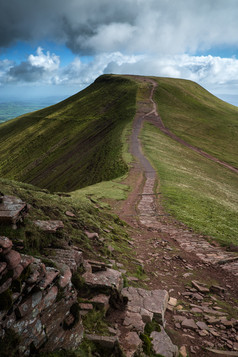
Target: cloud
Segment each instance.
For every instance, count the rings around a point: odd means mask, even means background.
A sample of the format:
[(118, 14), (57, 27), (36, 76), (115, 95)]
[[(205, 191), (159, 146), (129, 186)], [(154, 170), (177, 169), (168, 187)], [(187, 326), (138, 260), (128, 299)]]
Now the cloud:
[(118, 1), (106, 0), (43, 0), (39, 1), (25, 0), (0, 1), (0, 47), (6, 47), (18, 41), (36, 42), (45, 39), (65, 44), (76, 54), (95, 54), (118, 51), (129, 54), (134, 53), (140, 54), (142, 53), (162, 55), (162, 54), (195, 53), (199, 49), (207, 50), (215, 46), (232, 46), (237, 49), (238, 16), (238, 0), (182, 0), (178, 1), (158, 0), (122, 0)]
[(41, 47), (37, 47), (36, 55), (30, 54), (27, 60), (17, 65), (10, 61), (5, 68), (5, 72), (2, 76), (2, 81), (6, 83), (13, 82), (13, 83), (18, 82), (22, 83), (27, 82), (33, 82), (50, 83), (57, 82), (57, 72), (59, 68), (60, 62), (59, 56), (52, 54), (48, 51), (45, 55)]
[(60, 57), (39, 47), (35, 54), (30, 54), (26, 61), (16, 64), (11, 61), (7, 60), (0, 61), (0, 85), (9, 84), (17, 84), (25, 85), (29, 84), (37, 86), (46, 84), (78, 88), (79, 90), (93, 82), (95, 78), (104, 73), (131, 74), (149, 75), (189, 79), (197, 82), (210, 90), (222, 88), (231, 93), (235, 93), (238, 88), (238, 59), (234, 58), (225, 58), (209, 56), (193, 56), (185, 54), (179, 55), (160, 56), (152, 55), (125, 55), (120, 52), (102, 53), (94, 56), (90, 62), (83, 62), (77, 55), (72, 62), (65, 66), (60, 66)]

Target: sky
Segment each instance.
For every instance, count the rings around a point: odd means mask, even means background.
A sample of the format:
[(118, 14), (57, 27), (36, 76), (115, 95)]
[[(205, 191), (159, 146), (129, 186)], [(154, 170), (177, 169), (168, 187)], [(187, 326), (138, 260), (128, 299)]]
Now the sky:
[(216, 95), (238, 106), (238, 0), (66, 0), (0, 0), (0, 101), (12, 99), (27, 100), (32, 98), (57, 97), (65, 98), (79, 91), (89, 85), (100, 75), (105, 73), (149, 75), (189, 79), (195, 81)]

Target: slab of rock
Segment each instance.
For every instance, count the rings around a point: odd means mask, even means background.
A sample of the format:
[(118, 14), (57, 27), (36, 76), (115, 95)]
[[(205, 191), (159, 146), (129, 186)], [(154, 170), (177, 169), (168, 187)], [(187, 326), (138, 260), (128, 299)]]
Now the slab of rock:
[(63, 249), (52, 249), (47, 251), (49, 255), (47, 257), (57, 263), (61, 263), (66, 265), (70, 268), (72, 273), (76, 272), (79, 267), (83, 264), (83, 252), (72, 249), (67, 249), (69, 250)]
[(33, 222), (39, 229), (45, 232), (50, 233), (56, 233), (56, 231), (64, 228), (64, 225), (62, 221), (58, 220), (50, 220), (46, 221), (42, 220), (37, 220)]
[(91, 266), (92, 273), (94, 273), (98, 271), (106, 271), (107, 267), (109, 267), (108, 265), (102, 262), (95, 261), (91, 260), (88, 260), (88, 262)]
[(187, 319), (186, 317), (186, 319), (182, 321), (181, 325), (182, 327), (187, 329), (196, 330), (197, 328), (197, 326), (193, 319)]
[(57, 261), (56, 265), (60, 272), (59, 285), (62, 288), (64, 288), (71, 283), (72, 273), (70, 267), (67, 265), (62, 263), (58, 263)]
[(34, 284), (39, 281), (45, 276), (46, 270), (45, 265), (38, 259), (34, 259), (34, 260), (29, 266), (30, 274), (27, 280), (26, 279), (27, 284)]
[(211, 291), (205, 286), (204, 285), (204, 284), (198, 282), (194, 280), (193, 279), (192, 284), (196, 289), (198, 291), (201, 293), (208, 293)]
[(12, 196), (3, 196), (1, 201), (0, 204), (0, 223), (7, 224), (12, 224), (12, 226), (15, 230), (17, 228), (16, 225), (18, 221), (21, 221), (27, 212), (28, 211), (27, 204), (24, 202), (19, 198)]
[(102, 294), (98, 294), (100, 295), (97, 295), (90, 300), (90, 302), (98, 308), (100, 309), (104, 309), (105, 311), (106, 312), (107, 312), (110, 306), (109, 303), (109, 299), (110, 297), (106, 295)]
[(101, 346), (108, 349), (113, 349), (118, 342), (118, 338), (115, 336), (103, 336), (91, 334), (85, 334), (86, 339), (87, 339), (95, 343), (100, 345)]
[(147, 311), (153, 314), (153, 318), (159, 323), (163, 325), (164, 323), (164, 314), (167, 307), (168, 299), (168, 292), (164, 290), (154, 290), (150, 291), (139, 288), (130, 287), (122, 289), (122, 296), (128, 299), (128, 309), (131, 309), (131, 307), (138, 307)]
[(105, 271), (100, 271), (93, 273), (87, 272), (83, 274), (83, 279), (84, 277), (85, 284), (92, 288), (109, 288), (113, 290), (115, 289), (119, 292), (121, 291), (123, 284), (122, 273), (112, 269), (108, 269)]
[(178, 350), (177, 346), (174, 345), (169, 337), (166, 333), (162, 326), (161, 325), (161, 330), (160, 332), (154, 331), (151, 333), (150, 337), (152, 340), (152, 346), (154, 353), (161, 355), (165, 357), (177, 357), (178, 355)]
[(210, 292), (213, 293), (220, 295), (224, 294), (225, 293), (225, 289), (222, 287), (216, 285), (212, 285), (210, 288)]
[(46, 270), (45, 275), (39, 283), (39, 285), (40, 289), (44, 290), (49, 285), (53, 282), (55, 278), (59, 275), (59, 271), (52, 267), (46, 267)]
[(217, 355), (219, 355), (225, 357), (233, 356), (234, 357), (238, 357), (238, 351), (229, 351), (219, 350), (211, 348), (207, 348), (205, 349)]
[(126, 310), (125, 320), (124, 318), (123, 325), (130, 330), (135, 331), (139, 333), (143, 333), (144, 331), (145, 326), (145, 322), (143, 322), (141, 314), (137, 312), (127, 311)]
[(125, 337), (125, 341), (123, 341), (123, 343), (122, 347), (124, 350), (125, 356), (128, 357), (132, 357), (140, 350), (141, 350), (142, 345), (142, 341), (139, 337), (137, 333), (130, 331), (132, 332), (128, 332)]
[(203, 321), (198, 321), (197, 323), (196, 321), (196, 325), (200, 328), (198, 329), (205, 330), (209, 330), (209, 328), (206, 323), (202, 322)]

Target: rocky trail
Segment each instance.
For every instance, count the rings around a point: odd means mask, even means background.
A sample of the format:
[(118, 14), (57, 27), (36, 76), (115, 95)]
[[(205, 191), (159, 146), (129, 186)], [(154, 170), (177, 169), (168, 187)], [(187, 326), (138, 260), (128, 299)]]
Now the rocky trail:
[[(151, 87), (150, 96), (140, 105), (135, 118), (131, 140), (131, 152), (136, 159), (131, 169), (126, 182), (134, 188), (128, 198), (118, 210), (119, 216), (131, 226), (133, 231), (133, 239), (132, 244), (139, 262), (143, 265), (146, 275), (145, 284), (150, 289), (163, 289), (168, 291), (170, 298), (165, 317), (166, 330), (175, 344), (181, 347), (180, 352), (182, 356), (213, 356), (217, 355), (228, 356), (238, 356), (237, 313), (237, 297), (238, 257), (236, 253), (227, 251), (215, 242), (210, 243), (201, 235), (196, 234), (182, 224), (177, 222), (164, 212), (159, 199), (156, 172), (143, 154), (139, 136), (142, 125), (147, 120), (159, 127), (162, 131), (171, 136), (158, 114), (153, 97), (156, 84), (153, 80), (145, 79)], [(201, 150), (194, 148), (202, 154)]]

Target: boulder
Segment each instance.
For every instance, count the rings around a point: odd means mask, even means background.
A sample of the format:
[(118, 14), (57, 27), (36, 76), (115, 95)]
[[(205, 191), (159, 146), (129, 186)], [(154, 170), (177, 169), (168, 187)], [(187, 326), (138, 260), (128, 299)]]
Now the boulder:
[(123, 342), (123, 346), (124, 352), (126, 357), (133, 357), (138, 352), (142, 349), (142, 341), (139, 337), (137, 333), (135, 332), (129, 331), (126, 335)]
[(152, 314), (154, 319), (159, 323), (163, 325), (164, 323), (164, 314), (166, 310), (168, 301), (168, 292), (164, 290), (154, 290), (150, 291), (139, 288), (130, 287), (122, 289), (122, 296), (128, 299), (128, 309), (131, 309), (131, 307), (140, 307), (140, 313), (144, 314), (145, 310)]
[(122, 274), (116, 270), (110, 269), (107, 268), (106, 271), (100, 271), (93, 273), (87, 272), (83, 274), (83, 276), (85, 283), (88, 287), (97, 289), (104, 288), (108, 288), (111, 290), (116, 290), (119, 292), (121, 291), (123, 284)]
[(7, 268), (12, 270), (13, 269), (17, 267), (20, 263), (21, 262), (21, 258), (20, 254), (17, 251), (11, 250), (5, 255), (5, 259), (7, 263)]
[(177, 346), (174, 345), (169, 337), (166, 333), (162, 326), (161, 325), (161, 330), (160, 332), (154, 331), (151, 333), (150, 337), (152, 340), (152, 347), (155, 354), (161, 355), (165, 357), (177, 357), (178, 355), (178, 350)]

